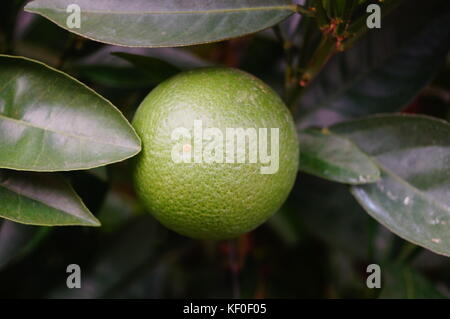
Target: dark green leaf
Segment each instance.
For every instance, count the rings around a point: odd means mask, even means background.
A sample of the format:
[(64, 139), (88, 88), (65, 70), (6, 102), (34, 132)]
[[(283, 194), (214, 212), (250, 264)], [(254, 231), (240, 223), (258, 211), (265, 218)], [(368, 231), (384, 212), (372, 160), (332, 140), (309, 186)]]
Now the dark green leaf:
[(294, 224), (289, 218), (290, 210), (284, 206), (279, 209), (280, 210), (267, 220), (267, 223), (272, 229), (283, 241), (287, 245), (293, 245), (297, 244), (301, 236), (300, 235), (298, 230)]
[(30, 252), (39, 244), (49, 231), (49, 228), (43, 227), (36, 227), (17, 223), (6, 220), (0, 220), (0, 269), (14, 261), (16, 261)]
[(133, 197), (118, 186), (112, 186), (109, 191), (100, 210), (99, 209), (98, 217), (102, 224), (102, 231), (107, 232), (112, 232), (116, 230), (126, 222), (136, 215), (136, 211), (137, 205)]
[(362, 184), (374, 182), (380, 178), (380, 174), (379, 170), (369, 157), (360, 151), (357, 146), (347, 139), (329, 132), (328, 130), (308, 129), (299, 133), (299, 137), (301, 142), (301, 147), (299, 169), (305, 172), (327, 179), (343, 183), (354, 184)]
[(161, 232), (154, 219), (147, 215), (135, 219), (108, 237), (93, 261), (92, 267), (84, 270), (83, 281), (90, 284), (82, 285), (80, 289), (67, 289), (66, 283), (60, 283), (48, 298), (108, 298), (111, 294), (119, 292), (131, 282), (139, 278), (142, 272), (149, 271), (153, 269), (160, 259), (156, 249), (161, 240), (166, 237), (164, 231)]
[(396, 111), (407, 105), (432, 78), (443, 62), (450, 46), (450, 29), (447, 24), (450, 19), (450, 3), (434, 1), (418, 5), (416, 1), (405, 1), (405, 5), (398, 8), (395, 14), (391, 14), (383, 21), (382, 28), (370, 30), (354, 47), (334, 57), (311, 84), (297, 103), (300, 111), (298, 115), (299, 127), (316, 126), (327, 126), (343, 120), (369, 114)]
[(294, 13), (295, 7), (289, 0), (254, 0), (202, 1), (158, 0), (149, 1), (143, 0), (122, 1), (118, 0), (111, 0), (107, 2), (80, 0), (76, 2), (81, 7), (81, 28), (68, 28), (67, 21), (69, 15), (66, 11), (68, 5), (72, 4), (73, 0), (35, 0), (28, 4), (25, 9), (29, 12), (37, 13), (56, 23), (61, 27), (85, 37), (102, 42), (126, 46), (147, 47), (178, 46), (212, 42), (253, 33), (272, 26), (278, 23)]
[(147, 74), (147, 76), (152, 83), (153, 84), (157, 84), (174, 75), (182, 71), (177, 67), (169, 63), (154, 57), (132, 54), (121, 52), (116, 52), (112, 55), (114, 55), (123, 59), (129, 62), (143, 72)]
[(441, 254), (450, 255), (450, 125), (446, 122), (422, 116), (392, 115), (382, 115), (338, 124), (328, 128), (333, 133), (351, 140), (362, 151), (374, 161), (381, 171), (381, 179), (375, 183), (356, 186), (352, 186), (352, 193), (369, 214), (382, 224), (401, 237), (414, 243)]
[(382, 266), (381, 270), (383, 279), (381, 292), (379, 298), (384, 299), (438, 299), (445, 298), (430, 282), (408, 266), (399, 264)]
[(79, 82), (65, 74), (35, 61), (20, 57), (0, 56), (0, 167), (20, 170), (47, 171), (86, 169), (121, 161), (137, 154), (140, 150), (140, 141), (130, 124), (112, 104)]
[(101, 85), (117, 88), (130, 88), (132, 89), (143, 88), (156, 85), (168, 78), (180, 72), (180, 69), (169, 63), (155, 57), (133, 54), (122, 52), (114, 52), (112, 54), (128, 62), (124, 63), (133, 65), (134, 66), (111, 64), (79, 65), (73, 66), (73, 70), (81, 76)]
[(196, 68), (210, 66), (214, 64), (201, 58), (187, 48), (135, 48), (125, 47), (121, 48), (119, 53), (117, 46), (105, 45), (101, 49), (78, 60), (71, 66), (75, 68), (94, 65), (124, 67), (130, 67), (130, 62), (125, 60), (122, 58), (115, 55), (116, 53), (125, 54), (136, 55), (158, 59), (166, 62), (181, 70), (191, 69)]
[(21, 172), (0, 170), (0, 217), (2, 217), (20, 223), (45, 226), (58, 226), (71, 225), (94, 226), (100, 226), (99, 222), (89, 211), (70, 186), (70, 185), (53, 174), (45, 173), (37, 173)]
[[(374, 229), (377, 225), (364, 211), (352, 197), (349, 193), (348, 189), (345, 185), (334, 183), (307, 175), (301, 174), (287, 202), (287, 209), (276, 214), (282, 214), (291, 227), (296, 227), (296, 221), (301, 223), (305, 230), (322, 240), (326, 245), (337, 249), (359, 260), (366, 259), (372, 256)], [(294, 214), (295, 219), (291, 219)]]
[(103, 167), (94, 168), (86, 171), (88, 173), (96, 177), (103, 182), (107, 183), (108, 181), (108, 175), (107, 170), (105, 166), (101, 166)]
[(132, 67), (126, 67), (107, 65), (88, 65), (86, 66), (76, 66), (72, 68), (81, 78), (86, 79), (95, 83), (114, 88), (126, 88), (135, 89), (148, 87), (156, 83), (143, 72)]

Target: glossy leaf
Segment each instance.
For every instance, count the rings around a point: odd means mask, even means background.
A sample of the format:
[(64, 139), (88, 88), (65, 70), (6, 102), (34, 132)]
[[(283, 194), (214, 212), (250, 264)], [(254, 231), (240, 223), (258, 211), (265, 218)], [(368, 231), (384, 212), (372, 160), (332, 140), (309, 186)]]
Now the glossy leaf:
[(92, 168), (124, 160), (140, 152), (140, 141), (133, 129), (121, 113), (109, 102), (79, 82), (65, 74), (38, 62), (20, 57), (0, 56), (0, 167), (20, 170), (41, 171), (75, 170)]
[(89, 211), (70, 186), (63, 180), (52, 174), (46, 173), (35, 173), (0, 170), (0, 217), (24, 224), (47, 226), (79, 225), (86, 226), (100, 226), (99, 222)]
[(311, 126), (328, 126), (340, 121), (369, 114), (398, 111), (408, 104), (432, 78), (443, 63), (450, 47), (450, 29), (447, 24), (450, 19), (450, 3), (434, 1), (418, 5), (413, 1), (404, 1), (404, 4), (393, 13), (382, 20), (382, 28), (378, 30), (371, 30), (352, 48), (335, 56), (305, 91), (301, 98), (295, 102), (299, 105), (298, 119), (300, 128)]
[(105, 45), (95, 52), (78, 60), (77, 60), (76, 66), (102, 65), (127, 67), (130, 63), (122, 58), (120, 58), (115, 54), (127, 54), (155, 58), (166, 62), (181, 70), (209, 66), (213, 65), (212, 62), (205, 60), (186, 48), (141, 48), (121, 47), (119, 53), (117, 46)]
[(24, 8), (29, 12), (37, 13), (56, 23), (61, 27), (87, 38), (106, 43), (126, 46), (145, 47), (169, 47), (211, 42), (237, 37), (262, 30), (278, 23), (294, 13), (295, 7), (289, 0), (249, 0), (205, 1), (155, 0), (151, 1), (141, 0), (124, 1), (120, 0), (99, 1), (81, 0), (76, 1), (81, 10), (81, 23), (80, 28), (68, 28), (67, 21), (69, 14), (66, 9), (74, 1), (70, 0), (34, 0)]
[(353, 186), (352, 193), (369, 214), (379, 222), (399, 236), (416, 244), (441, 254), (450, 255), (450, 126), (447, 122), (422, 116), (400, 115), (380, 115), (358, 120), (341, 123), (328, 128), (331, 132), (349, 139), (363, 152), (373, 160), (381, 171), (381, 178), (377, 183)]
[(362, 184), (374, 182), (380, 178), (380, 174), (379, 170), (369, 157), (360, 151), (357, 146), (347, 139), (334, 134), (325, 129), (324, 130), (312, 129), (299, 132), (299, 136), (301, 143), (301, 147), (299, 167), (300, 170), (323, 178), (338, 182), (350, 184)]

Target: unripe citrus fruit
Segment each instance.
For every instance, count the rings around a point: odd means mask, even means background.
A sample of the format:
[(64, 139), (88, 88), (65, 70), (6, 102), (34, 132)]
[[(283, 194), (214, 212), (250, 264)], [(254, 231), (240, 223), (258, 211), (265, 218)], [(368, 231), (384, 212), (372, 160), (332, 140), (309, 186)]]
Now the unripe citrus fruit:
[(290, 192), (296, 177), (299, 153), (297, 135), (291, 114), (276, 93), (260, 80), (242, 71), (228, 68), (204, 68), (178, 74), (157, 86), (143, 101), (134, 117), (133, 124), (142, 140), (143, 150), (137, 159), (134, 174), (136, 190), (146, 208), (165, 226), (181, 234), (194, 238), (221, 239), (234, 237), (254, 229), (280, 208)]

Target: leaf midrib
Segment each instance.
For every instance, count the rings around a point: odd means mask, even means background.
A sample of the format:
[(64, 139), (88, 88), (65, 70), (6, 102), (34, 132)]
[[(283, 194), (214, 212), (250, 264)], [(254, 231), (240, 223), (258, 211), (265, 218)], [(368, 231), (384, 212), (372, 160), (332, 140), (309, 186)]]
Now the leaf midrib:
[[(318, 161), (325, 164), (326, 164), (336, 171), (343, 172), (348, 175), (353, 175), (355, 180), (358, 180), (359, 176), (361, 176), (358, 171), (350, 169), (347, 167), (343, 166), (339, 166), (330, 161), (327, 161), (317, 157), (311, 157)], [(343, 177), (342, 178), (342, 174), (339, 178), (334, 178), (334, 180), (337, 180), (342, 181), (351, 185), (363, 185), (368, 183), (366, 182), (359, 183), (351, 182), (349, 178)], [(319, 175), (312, 170), (311, 170), (307, 172), (314, 175)], [(373, 174), (367, 174), (371, 179), (375, 177)], [(330, 176), (324, 173), (320, 175), (325, 176)], [(379, 178), (373, 181), (374, 182), (378, 181)], [(306, 171), (304, 168), (302, 170)]]
[(10, 188), (5, 185), (5, 181), (4, 180), (1, 184), (0, 182), (0, 187), (1, 187), (17, 195), (19, 199), (19, 218), (20, 216), (22, 211), (21, 206), (22, 208), (22, 198), (25, 198), (29, 200), (35, 201), (39, 203), (57, 211), (61, 214), (65, 215), (69, 215), (77, 219), (78, 220), (92, 224), (92, 220), (89, 219), (84, 216), (80, 216), (72, 212), (68, 211), (61, 210), (61, 208), (56, 207), (50, 204), (45, 202), (38, 198), (32, 196)]
[[(210, 14), (231, 13), (235, 13), (257, 11), (284, 11), (288, 10), (294, 12), (296, 11), (296, 5), (282, 5), (278, 6), (264, 6), (254, 7), (236, 8), (222, 9), (200, 10), (177, 10), (171, 11), (167, 10), (155, 11), (112, 11), (94, 10), (84, 9), (82, 10), (84, 14), (99, 14), (122, 15), (170, 15), (193, 14)], [(33, 11), (37, 12), (40, 10), (49, 10), (66, 13), (66, 10), (61, 8), (36, 8), (30, 7), (32, 8), (25, 8), (29, 11)]]
[[(338, 170), (342, 171), (346, 171), (358, 177), (363, 174), (359, 174), (359, 172), (348, 167), (335, 165), (334, 162), (323, 160), (317, 157), (313, 157), (315, 158), (321, 162), (333, 167)], [(350, 146), (352, 146), (363, 154), (367, 156), (367, 154), (362, 151), (358, 146), (347, 138), (346, 138), (335, 133), (330, 132), (329, 134), (337, 138), (342, 139), (348, 142), (349, 142)], [(368, 158), (373, 166), (378, 170), (378, 166), (370, 156), (368, 156)], [(375, 175), (371, 174), (365, 174), (371, 178), (377, 177)], [(353, 185), (360, 185), (365, 184), (367, 183), (350, 183)], [(379, 175), (373, 182), (379, 181), (380, 177), (380, 176)], [(307, 131), (303, 133), (307, 134)]]
[(67, 132), (51, 129), (47, 127), (43, 127), (30, 122), (28, 122), (18, 119), (11, 118), (6, 116), (2, 114), (0, 114), (0, 119), (4, 119), (4, 120), (13, 122), (25, 126), (49, 132), (56, 134), (58, 134), (72, 138), (85, 140), (100, 144), (106, 145), (110, 145), (124, 148), (129, 149), (135, 149), (132, 147), (120, 144), (109, 143), (105, 141), (99, 140), (85, 136), (81, 135), (71, 134)]
[[(355, 143), (350, 139), (344, 136), (340, 135), (336, 133), (331, 133), (337, 136), (347, 140), (369, 158), (370, 158), (373, 163), (387, 174), (389, 175), (398, 182), (403, 185), (417, 194), (421, 197), (434, 204), (439, 208), (445, 211), (449, 210), (444, 206), (436, 199), (430, 195), (426, 194), (421, 190), (417, 188), (403, 179), (398, 175), (391, 170), (387, 168), (382, 164), (380, 162), (377, 157), (370, 154), (364, 151)], [(357, 186), (365, 186), (363, 185), (354, 185)]]
[(448, 208), (444, 206), (442, 206), (441, 202), (432, 196), (428, 194), (417, 188), (403, 179), (391, 170), (387, 168), (382, 164), (377, 161), (376, 162), (378, 166), (384, 171), (394, 179), (398, 182), (411, 190), (427, 201), (429, 201), (444, 211), (448, 212)]

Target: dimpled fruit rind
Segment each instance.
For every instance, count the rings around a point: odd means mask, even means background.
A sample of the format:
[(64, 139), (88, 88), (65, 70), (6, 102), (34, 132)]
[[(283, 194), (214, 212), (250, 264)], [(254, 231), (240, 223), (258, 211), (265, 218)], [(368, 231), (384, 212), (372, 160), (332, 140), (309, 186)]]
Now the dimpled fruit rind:
[[(236, 237), (257, 227), (277, 211), (286, 199), (294, 183), (297, 173), (299, 154), (298, 140), (292, 116), (278, 95), (264, 83), (250, 74), (231, 68), (212, 67), (193, 70), (181, 73), (165, 81), (155, 88), (144, 100), (139, 107), (133, 120), (133, 125), (141, 138), (143, 149), (136, 159), (134, 170), (134, 178), (137, 194), (148, 211), (166, 227), (185, 236), (204, 239), (222, 239)], [(176, 141), (171, 139), (173, 130), (180, 127), (185, 127), (193, 132), (194, 120), (201, 121), (204, 128), (218, 128), (225, 133), (226, 128), (268, 128), (279, 128), (279, 168), (275, 174), (261, 174), (262, 163), (215, 163), (175, 163), (172, 159), (172, 149)], [(268, 147), (270, 155), (270, 133), (268, 133)]]

